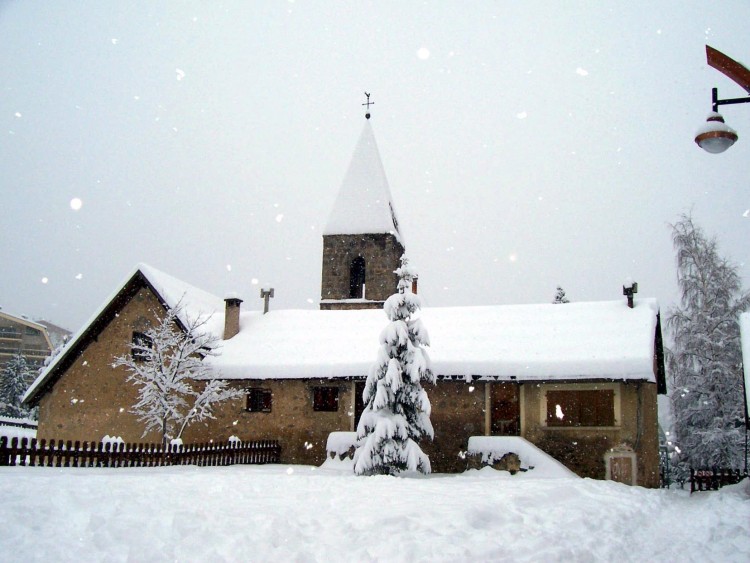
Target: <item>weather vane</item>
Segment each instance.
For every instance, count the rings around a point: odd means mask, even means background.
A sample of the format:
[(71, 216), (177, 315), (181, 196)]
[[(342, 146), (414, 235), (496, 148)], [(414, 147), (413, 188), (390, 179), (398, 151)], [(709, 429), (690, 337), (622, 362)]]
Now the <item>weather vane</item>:
[(367, 107), (366, 119), (370, 119), (371, 113), (370, 115), (369, 108), (370, 105), (374, 105), (374, 102), (370, 102), (370, 93), (365, 92), (366, 97), (367, 99), (366, 103), (360, 104)]

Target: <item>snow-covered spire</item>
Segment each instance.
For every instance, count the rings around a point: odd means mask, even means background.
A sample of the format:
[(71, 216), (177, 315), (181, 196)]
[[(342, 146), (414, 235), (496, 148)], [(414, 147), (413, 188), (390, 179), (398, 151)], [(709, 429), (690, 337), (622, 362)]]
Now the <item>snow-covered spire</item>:
[(404, 245), (399, 229), (396, 213), (386, 176), (379, 153), (370, 121), (366, 120), (351, 160), (323, 234), (328, 235), (370, 234), (391, 233)]

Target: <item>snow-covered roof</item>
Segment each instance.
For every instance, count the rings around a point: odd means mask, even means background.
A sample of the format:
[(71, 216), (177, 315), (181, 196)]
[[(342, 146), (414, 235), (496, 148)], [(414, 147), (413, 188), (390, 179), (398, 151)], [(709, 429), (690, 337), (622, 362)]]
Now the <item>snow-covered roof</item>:
[(199, 317), (209, 319), (204, 328), (219, 337), (223, 336), (225, 305), (224, 300), (210, 293), (195, 287), (146, 264), (140, 263), (137, 268), (145, 277), (153, 288), (169, 308), (173, 308), (180, 304), (181, 310), (180, 321), (187, 325), (188, 319), (194, 320)]
[(4, 310), (0, 310), (0, 316), (12, 321), (22, 324), (46, 333), (47, 327), (40, 323), (32, 320), (25, 315), (20, 315), (8, 312)]
[[(627, 308), (625, 300), (586, 303), (438, 308), (422, 309), (422, 319), (431, 339), (430, 356), (434, 372), (439, 376), (453, 376), (526, 380), (627, 379), (656, 381), (654, 370), (655, 339), (658, 305), (654, 299), (638, 299), (634, 309)], [(224, 342), (220, 355), (209, 359), (222, 378), (239, 379), (329, 378), (366, 375), (377, 356), (379, 335), (388, 322), (382, 310), (324, 311), (304, 310), (278, 310), (264, 315), (254, 311), (241, 314), (239, 334)]]
[(750, 312), (745, 312), (740, 315), (740, 319), (741, 345), (743, 358), (744, 376), (744, 387), (746, 396), (746, 400), (745, 404), (746, 408), (746, 416), (750, 417)]
[(141, 262), (104, 302), (78, 332), (74, 334), (60, 352), (40, 374), (26, 392), (23, 399), (25, 401), (35, 396), (54, 375), (57, 369), (69, 359), (70, 355), (75, 353), (96, 328), (99, 320), (109, 310), (113, 311), (117, 298), (133, 284), (140, 280), (151, 287), (166, 307), (173, 308), (181, 303), (181, 314), (178, 318), (185, 325), (188, 319), (211, 317), (204, 327), (205, 329), (221, 338), (223, 334), (225, 304), (223, 300)]
[(371, 234), (392, 233), (404, 244), (399, 231), (397, 218), (389, 186), (379, 153), (370, 121), (366, 120), (349, 166), (323, 233), (325, 235), (350, 234)]

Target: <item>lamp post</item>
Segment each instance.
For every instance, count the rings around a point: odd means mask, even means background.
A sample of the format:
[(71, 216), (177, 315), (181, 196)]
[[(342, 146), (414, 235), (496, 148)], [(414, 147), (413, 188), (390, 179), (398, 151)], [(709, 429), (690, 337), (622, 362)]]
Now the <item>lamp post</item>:
[[(723, 118), (718, 112), (718, 106), (723, 105), (745, 103), (750, 102), (750, 97), (738, 98), (718, 99), (718, 88), (712, 88), (712, 111), (709, 115), (706, 123), (697, 132), (695, 140), (699, 147), (714, 155), (723, 152), (733, 145), (738, 139), (737, 133), (725, 123)], [(743, 65), (710, 46), (706, 45), (707, 62), (712, 67), (718, 70), (734, 81), (750, 94), (750, 70)]]

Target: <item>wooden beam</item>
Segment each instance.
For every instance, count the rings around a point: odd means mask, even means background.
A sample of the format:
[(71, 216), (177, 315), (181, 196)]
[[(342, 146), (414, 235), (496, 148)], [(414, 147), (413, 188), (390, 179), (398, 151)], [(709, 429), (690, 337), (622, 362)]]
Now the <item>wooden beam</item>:
[(743, 65), (710, 46), (706, 44), (707, 63), (712, 67), (721, 72), (738, 84), (750, 94), (750, 70)]

